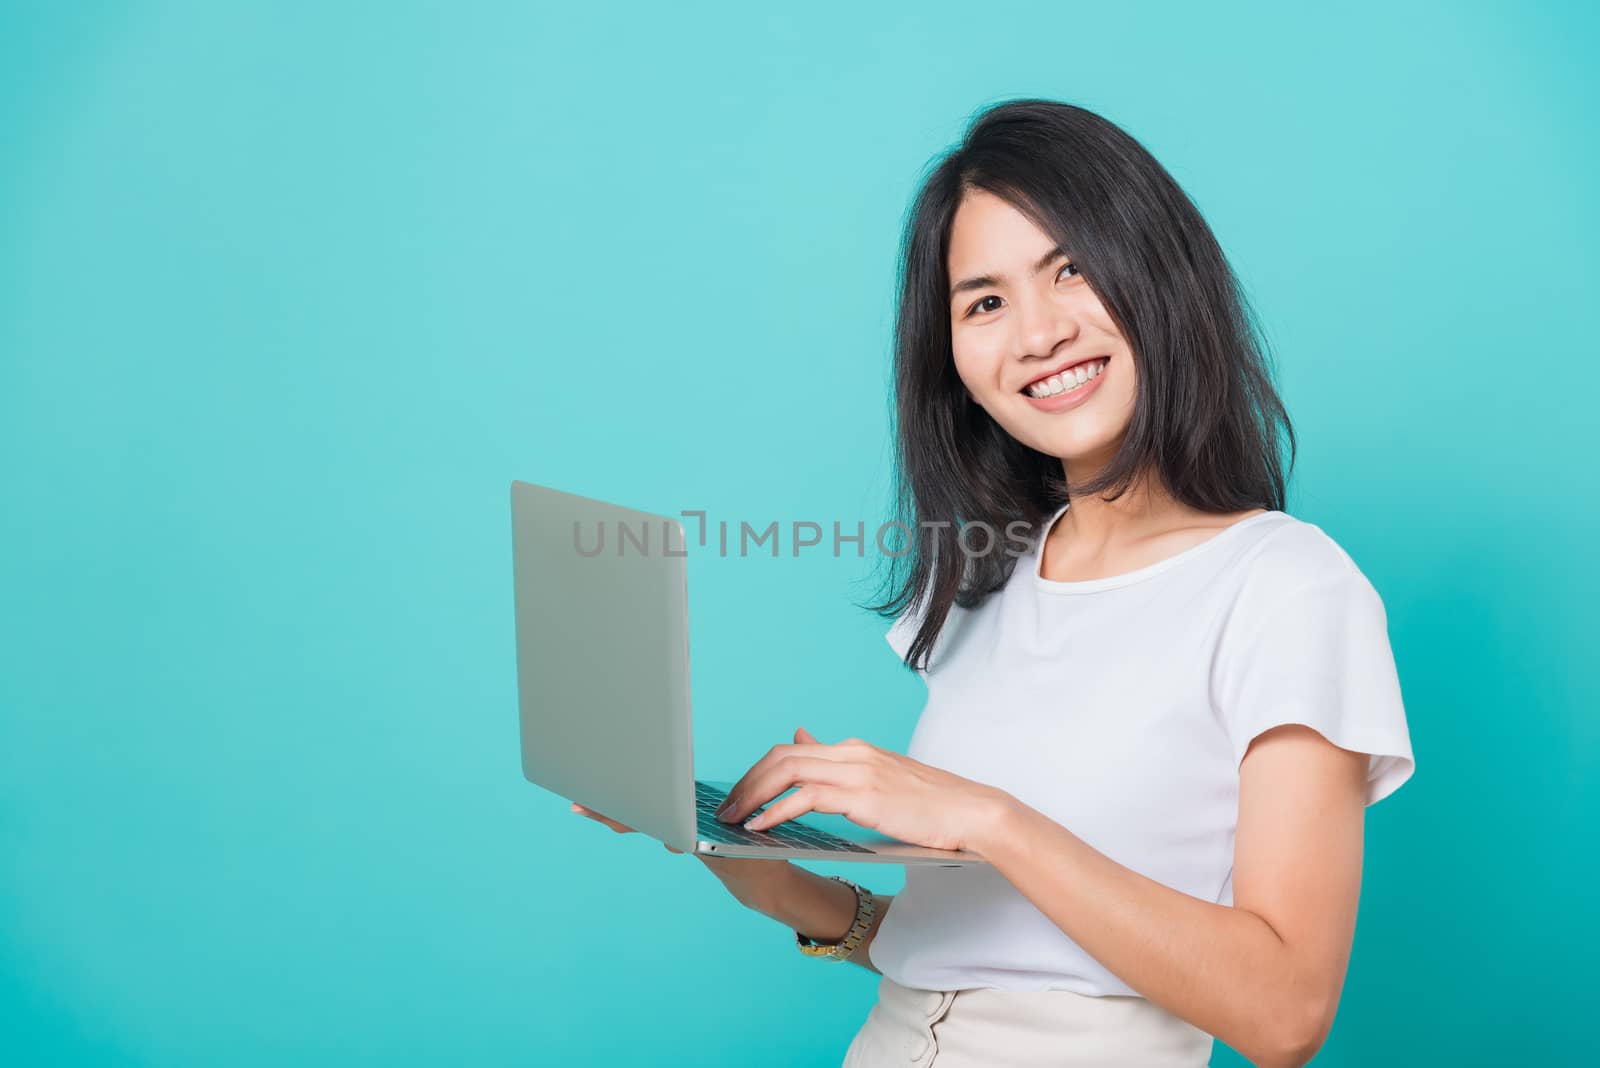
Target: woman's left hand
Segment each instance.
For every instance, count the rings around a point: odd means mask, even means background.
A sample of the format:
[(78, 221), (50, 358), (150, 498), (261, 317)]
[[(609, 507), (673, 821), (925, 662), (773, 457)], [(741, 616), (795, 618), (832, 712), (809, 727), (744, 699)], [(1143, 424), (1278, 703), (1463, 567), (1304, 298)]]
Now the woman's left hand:
[(761, 831), (811, 811), (843, 815), (853, 823), (912, 844), (947, 850), (969, 849), (984, 823), (993, 818), (1006, 794), (993, 787), (969, 780), (853, 737), (837, 744), (821, 744), (802, 727), (795, 732), (795, 744), (777, 744), (730, 789), (726, 806), (717, 813), (720, 821), (733, 823), (794, 786), (795, 792), (774, 802), (746, 826)]

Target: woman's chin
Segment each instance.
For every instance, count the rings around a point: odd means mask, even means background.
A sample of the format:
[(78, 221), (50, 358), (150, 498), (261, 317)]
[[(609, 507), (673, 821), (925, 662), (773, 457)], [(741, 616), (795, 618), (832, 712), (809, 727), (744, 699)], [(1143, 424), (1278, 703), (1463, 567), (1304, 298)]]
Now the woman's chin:
[(1049, 436), (1045, 438), (1022, 439), (1033, 449), (1060, 462), (1074, 472), (1096, 468), (1109, 461), (1115, 454), (1120, 442), (1105, 435), (1062, 434)]

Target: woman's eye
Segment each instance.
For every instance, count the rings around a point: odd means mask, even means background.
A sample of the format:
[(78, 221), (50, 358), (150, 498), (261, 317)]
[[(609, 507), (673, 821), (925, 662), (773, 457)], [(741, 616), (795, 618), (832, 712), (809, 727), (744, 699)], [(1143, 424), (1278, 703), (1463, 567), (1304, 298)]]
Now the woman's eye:
[[(1001, 300), (996, 296), (991, 295), (976, 302), (967, 312), (967, 316), (977, 313), (995, 309), (986, 307), (988, 302)], [(1061, 272), (1069, 270), (1074, 271), (1073, 277), (1081, 277), (1081, 271), (1070, 261), (1065, 263), (1058, 274), (1057, 279), (1060, 280)]]

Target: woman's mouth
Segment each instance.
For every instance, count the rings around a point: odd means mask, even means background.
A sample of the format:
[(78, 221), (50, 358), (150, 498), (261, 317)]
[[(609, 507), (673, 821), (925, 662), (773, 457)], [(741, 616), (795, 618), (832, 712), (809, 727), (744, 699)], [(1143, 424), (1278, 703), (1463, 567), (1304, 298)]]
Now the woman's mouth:
[(1059, 411), (1076, 406), (1086, 399), (1097, 389), (1109, 361), (1109, 357), (1099, 357), (1029, 384), (1021, 392), (1034, 408), (1044, 411)]

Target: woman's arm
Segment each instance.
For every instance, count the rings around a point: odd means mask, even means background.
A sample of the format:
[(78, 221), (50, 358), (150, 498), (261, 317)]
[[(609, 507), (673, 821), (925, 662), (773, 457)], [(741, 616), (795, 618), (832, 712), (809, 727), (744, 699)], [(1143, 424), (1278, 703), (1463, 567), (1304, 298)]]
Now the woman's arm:
[[(742, 904), (796, 930), (818, 942), (840, 942), (854, 925), (857, 905), (855, 892), (837, 881), (808, 872), (787, 861), (756, 858), (734, 858), (695, 853), (695, 857), (724, 884), (725, 888)], [(878, 973), (868, 958), (868, 950), (894, 896), (873, 894), (877, 907), (868, 930), (854, 952), (846, 960)], [(572, 810), (611, 828), (615, 833), (637, 833), (632, 828), (574, 802)], [(662, 843), (669, 853), (684, 852)]]
[(1367, 755), (1338, 748), (1310, 727), (1283, 724), (1256, 737), (1242, 762), (1231, 908), (1177, 891), (1118, 864), (1042, 814), (1006, 795), (978, 839), (968, 844), (1082, 948), (1142, 995), (1221, 1040), (1263, 1068), (1304, 1065), (1321, 1046), (1333, 1022), (1349, 958), (1360, 888)]
[[(854, 923), (857, 903), (855, 892), (840, 882), (805, 870), (789, 862), (759, 861), (760, 866), (736, 867), (736, 858), (712, 858), (698, 854), (707, 867), (722, 880), (730, 892), (742, 904), (818, 942), (840, 942)], [(878, 974), (868, 958), (868, 949), (894, 897), (874, 894), (876, 909), (871, 925), (856, 950), (845, 960)]]

